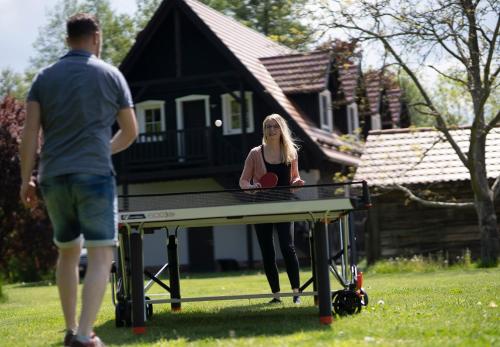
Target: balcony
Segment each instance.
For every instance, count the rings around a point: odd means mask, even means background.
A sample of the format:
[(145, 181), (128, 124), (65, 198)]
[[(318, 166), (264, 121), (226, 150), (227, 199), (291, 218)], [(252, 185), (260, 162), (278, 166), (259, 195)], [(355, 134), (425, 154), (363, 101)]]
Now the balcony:
[[(186, 176), (196, 176), (202, 174), (214, 174), (241, 169), (246, 154), (242, 150), (240, 140), (235, 144), (230, 142), (214, 129), (210, 128), (196, 128), (185, 130), (176, 130), (153, 133), (143, 133), (139, 135), (135, 143), (115, 158), (115, 165), (119, 179), (141, 179), (168, 178)], [(202, 167), (204, 172), (199, 172)]]

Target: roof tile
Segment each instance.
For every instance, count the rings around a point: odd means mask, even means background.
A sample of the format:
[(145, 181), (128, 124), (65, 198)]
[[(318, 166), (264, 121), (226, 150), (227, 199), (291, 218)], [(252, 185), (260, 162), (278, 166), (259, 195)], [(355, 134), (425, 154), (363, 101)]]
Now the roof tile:
[[(355, 175), (355, 180), (366, 180), (370, 185), (379, 186), (388, 186), (394, 184), (416, 184), (465, 180), (471, 179), (469, 173), (450, 144), (439, 131), (432, 129), (423, 129), (408, 129), (373, 131), (369, 133), (361, 159), (360, 164)], [(491, 130), (487, 138), (486, 149), (486, 162), (489, 178), (497, 178), (500, 174), (500, 126)], [(468, 151), (470, 129), (463, 128), (449, 131), (464, 153)]]

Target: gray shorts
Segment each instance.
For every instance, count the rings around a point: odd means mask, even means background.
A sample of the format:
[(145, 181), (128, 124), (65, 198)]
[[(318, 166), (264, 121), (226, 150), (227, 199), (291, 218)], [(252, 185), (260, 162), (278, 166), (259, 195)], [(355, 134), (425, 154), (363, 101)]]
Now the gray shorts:
[(54, 243), (61, 248), (71, 247), (82, 242), (82, 236), (86, 247), (105, 246), (115, 246), (117, 242), (117, 226), (118, 220), (116, 190), (116, 184), (114, 176), (107, 176), (88, 174), (68, 174), (43, 179), (40, 185), (42, 193), (54, 231)]

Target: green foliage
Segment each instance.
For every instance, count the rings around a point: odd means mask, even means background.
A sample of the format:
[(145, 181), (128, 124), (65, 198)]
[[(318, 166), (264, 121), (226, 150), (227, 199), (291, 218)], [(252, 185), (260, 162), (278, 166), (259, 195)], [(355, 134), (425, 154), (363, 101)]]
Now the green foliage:
[(404, 100), (408, 108), (407, 108), (412, 126), (419, 127), (431, 127), (435, 126), (435, 119), (419, 111), (422, 107), (417, 105), (424, 103), (424, 100), (414, 83), (404, 72), (400, 74), (399, 81), (403, 94)]
[(103, 35), (103, 44), (101, 56), (102, 59), (116, 66), (118, 66), (130, 49), (135, 39), (136, 29), (134, 20), (128, 14), (115, 14), (111, 8), (109, 0), (84, 0), (81, 5), (81, 11), (95, 14), (98, 18), (101, 24)]
[(34, 44), (36, 55), (30, 59), (33, 69), (37, 70), (45, 66), (54, 62), (66, 53), (67, 49), (65, 38), (66, 38), (66, 19), (77, 12), (86, 12), (95, 14), (100, 22), (104, 40), (101, 55), (102, 59), (114, 65), (118, 65), (132, 46), (135, 37), (136, 29), (134, 20), (130, 16), (123, 14), (115, 14), (111, 8), (109, 0), (59, 0), (54, 7), (47, 15), (48, 19), (48, 24), (41, 28)]
[(4, 291), (3, 286), (3, 277), (0, 273), (0, 303), (7, 301), (7, 296)]
[(137, 6), (137, 12), (135, 16), (134, 16), (137, 29), (140, 31), (145, 27), (150, 20), (157, 9), (162, 2), (162, 0), (136, 0)]
[(24, 99), (26, 96), (28, 88), (28, 82), (26, 77), (22, 74), (18, 73), (14, 71), (9, 68), (5, 68), (0, 71), (0, 100), (1, 100), (8, 95), (10, 95), (18, 99)]
[(223, 13), (236, 19), (245, 25), (267, 36), (277, 42), (295, 49), (301, 49), (312, 43), (314, 31), (310, 25), (300, 19), (306, 17), (305, 7), (309, 0), (202, 0), (200, 1)]

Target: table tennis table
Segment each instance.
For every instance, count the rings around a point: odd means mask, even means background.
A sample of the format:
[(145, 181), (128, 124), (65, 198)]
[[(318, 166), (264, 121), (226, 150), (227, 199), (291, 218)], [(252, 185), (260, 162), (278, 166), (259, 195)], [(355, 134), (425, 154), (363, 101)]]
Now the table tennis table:
[[(246, 190), (237, 189), (216, 191), (119, 196), (119, 239), (118, 256), (112, 270), (112, 297), (115, 308), (116, 327), (131, 326), (135, 334), (145, 333), (146, 321), (151, 318), (154, 304), (169, 303), (172, 310), (180, 310), (182, 303), (215, 300), (231, 300), (272, 297), (272, 294), (250, 294), (186, 298), (181, 296), (177, 232), (179, 227), (196, 227), (305, 221), (309, 224), (309, 239), (311, 259), (311, 278), (300, 287), (299, 295), (311, 295), (318, 306), (320, 322), (326, 324), (332, 323), (332, 314), (351, 314), (359, 312), (362, 306), (367, 304), (368, 297), (362, 286), (362, 273), (358, 272), (356, 261), (356, 248), (352, 211), (366, 209), (371, 206), (367, 181), (334, 184), (308, 185), (300, 187), (281, 187)], [(145, 270), (143, 264), (143, 239), (151, 229), (166, 231), (168, 238), (168, 261), (155, 275)], [(336, 254), (330, 254), (328, 239), (328, 223), (338, 223), (340, 248)], [(162, 298), (152, 298), (146, 293), (154, 283), (160, 285), (166, 292)], [(342, 290), (332, 292), (330, 288), (330, 273), (342, 285)], [(168, 285), (158, 278), (168, 269)], [(281, 297), (296, 295), (298, 293), (281, 293)], [(313, 291), (305, 291), (312, 283)], [(145, 285), (145, 276), (150, 280)]]

